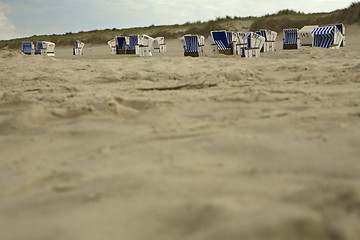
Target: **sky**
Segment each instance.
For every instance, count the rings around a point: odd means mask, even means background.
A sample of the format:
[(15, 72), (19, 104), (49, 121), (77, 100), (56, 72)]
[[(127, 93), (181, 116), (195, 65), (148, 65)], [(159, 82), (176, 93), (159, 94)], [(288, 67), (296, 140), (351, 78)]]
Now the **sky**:
[(6, 40), (16, 38), (47, 34), (62, 34), (68, 32), (90, 31), (95, 29), (140, 27), (153, 25), (161, 25), (182, 24), (186, 22), (203, 21), (213, 20), (217, 17), (234, 16), (244, 17), (249, 16), (262, 16), (266, 14), (271, 14), (283, 9), (291, 9), (307, 13), (320, 12), (327, 12), (348, 7), (355, 0), (245, 0), (229, 0), (225, 1), (211, 0), (0, 0), (0, 40)]

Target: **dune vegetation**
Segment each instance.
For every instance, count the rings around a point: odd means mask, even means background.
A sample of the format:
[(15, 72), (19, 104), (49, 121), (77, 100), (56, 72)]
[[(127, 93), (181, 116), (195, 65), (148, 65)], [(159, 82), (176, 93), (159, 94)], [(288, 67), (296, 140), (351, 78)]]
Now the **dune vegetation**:
[(305, 25), (322, 25), (334, 23), (354, 24), (360, 21), (360, 2), (354, 2), (348, 8), (342, 9), (327, 13), (305, 13), (287, 9), (281, 10), (274, 14), (270, 14), (260, 17), (255, 17), (251, 16), (245, 17), (233, 17), (229, 16), (223, 17), (218, 17), (214, 20), (203, 22), (199, 21), (195, 22), (189, 22), (182, 24), (153, 26), (119, 29), (114, 28), (110, 29), (86, 31), (81, 31), (77, 33), (68, 32), (64, 34), (42, 35), (36, 35), (29, 37), (0, 41), (0, 49), (4, 48), (15, 49), (19, 48), (22, 41), (31, 41), (35, 42), (39, 40), (46, 41), (50, 41), (55, 43), (59, 46), (66, 46), (73, 45), (76, 40), (80, 40), (89, 44), (103, 44), (115, 36), (135, 34), (146, 34), (155, 37), (161, 36), (172, 39), (180, 37), (185, 34), (194, 33), (206, 36), (213, 30), (225, 29), (231, 31), (238, 31), (239, 23), (246, 22), (249, 26), (249, 31), (255, 31), (259, 29), (268, 29), (280, 32), (282, 29), (295, 27), (300, 28)]

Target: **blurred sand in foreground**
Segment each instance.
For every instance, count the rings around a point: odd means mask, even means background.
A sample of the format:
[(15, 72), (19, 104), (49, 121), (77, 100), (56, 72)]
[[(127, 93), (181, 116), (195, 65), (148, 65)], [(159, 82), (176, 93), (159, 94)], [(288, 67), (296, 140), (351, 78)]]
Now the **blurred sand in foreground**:
[(154, 239), (159, 240), (186, 239), (227, 240), (250, 239), (285, 240), (360, 239), (360, 44), (360, 26), (347, 26), (347, 46), (339, 50), (313, 49), (282, 51), (281, 46), (282, 35), (278, 36), (277, 53), (263, 53), (259, 59), (244, 59), (237, 56), (212, 56), (207, 43), (207, 57), (199, 58), (183, 57), (180, 40), (167, 40), (168, 52), (148, 58), (129, 56), (112, 56), (108, 46), (85, 46), (84, 56), (72, 56), (72, 48), (56, 48), (56, 57), (27, 56), (11, 51), (0, 51), (0, 240), (32, 239), (73, 240), (95, 240), (112, 239), (131, 240)]

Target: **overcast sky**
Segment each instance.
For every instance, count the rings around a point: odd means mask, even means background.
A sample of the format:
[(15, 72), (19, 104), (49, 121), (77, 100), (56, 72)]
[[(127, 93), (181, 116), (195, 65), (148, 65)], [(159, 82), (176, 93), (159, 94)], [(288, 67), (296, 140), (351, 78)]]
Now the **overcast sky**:
[(71, 32), (75, 32), (109, 28), (125, 28), (141, 26), (158, 25), (181, 24), (187, 22), (212, 20), (217, 17), (234, 16), (261, 16), (267, 14), (271, 14), (283, 9), (291, 9), (308, 13), (311, 12), (327, 12), (348, 7), (354, 0), (246, 0), (229, 0), (225, 1), (211, 0), (0, 0), (0, 40), (36, 35)]

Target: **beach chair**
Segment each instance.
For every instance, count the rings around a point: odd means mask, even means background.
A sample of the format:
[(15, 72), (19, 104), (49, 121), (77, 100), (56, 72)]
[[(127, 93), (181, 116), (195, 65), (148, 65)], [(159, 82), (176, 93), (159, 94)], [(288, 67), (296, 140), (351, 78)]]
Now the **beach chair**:
[(34, 54), (35, 50), (35, 48), (33, 42), (22, 42), (22, 47), (21, 52), (25, 54), (30, 55)]
[(82, 42), (78, 40), (76, 40), (75, 45), (75, 47), (73, 49), (73, 55), (83, 55), (83, 48), (85, 44)]
[(293, 28), (291, 29), (284, 29), (283, 32), (284, 32), (283, 47), (284, 51), (286, 49), (299, 49), (300, 47), (300, 40), (298, 34), (298, 30), (297, 28)]
[(247, 42), (247, 38), (242, 39), (244, 38), (243, 37), (247, 34), (244, 32), (238, 32), (237, 34), (237, 38), (238, 40), (236, 46), (236, 55), (242, 55), (240, 56), (245, 57), (245, 49), (246, 49), (248, 44)]
[(137, 43), (135, 46), (135, 54), (138, 56), (152, 56), (151, 50), (154, 40), (155, 39), (147, 35), (137, 36)]
[(128, 43), (129, 42), (128, 38), (124, 36), (119, 36), (121, 37), (116, 37), (116, 54), (126, 54)]
[(343, 36), (337, 26), (334, 25), (330, 26), (315, 28), (312, 32), (313, 37), (314, 35), (313, 42), (313, 47), (318, 47), (334, 49), (339, 49), (342, 41), (343, 40)]
[(136, 54), (136, 45), (138, 45), (139, 40), (140, 36), (138, 35), (130, 35), (129, 38), (129, 44), (130, 45), (126, 46), (126, 54)]
[(263, 47), (260, 50), (260, 52), (275, 52), (275, 45), (277, 34), (277, 32), (269, 30), (263, 29), (260, 30), (255, 33), (262, 36), (266, 39), (265, 40)]
[(311, 47), (313, 43), (313, 38), (312, 31), (316, 28), (320, 26), (316, 25), (310, 25), (308, 26), (304, 26), (298, 31), (301, 47)]
[(184, 52), (184, 56), (198, 57), (205, 56), (204, 51), (204, 37), (200, 35), (186, 35), (181, 38), (180, 39), (183, 45)]
[(256, 57), (256, 58), (260, 56), (260, 51), (264, 44), (265, 40), (266, 39), (262, 36), (253, 32), (249, 32), (242, 36), (242, 39), (247, 42), (247, 46), (244, 49), (244, 56), (245, 58), (249, 58)]
[(159, 53), (166, 52), (166, 45), (164, 39), (164, 37), (158, 37), (154, 39), (153, 47), (153, 51)]
[(35, 50), (35, 55), (40, 54), (43, 56), (55, 56), (55, 43), (44, 41), (38, 41), (37, 44), (37, 46)]
[(219, 54), (232, 55), (234, 54), (232, 42), (229, 41), (227, 32), (225, 31), (211, 31), (212, 43), (212, 49), (214, 54)]
[(110, 40), (106, 43), (109, 45), (109, 46), (111, 50), (111, 54), (117, 54), (117, 45), (116, 43), (117, 39), (115, 38)]
[(337, 23), (339, 24), (330, 24), (327, 26), (336, 26), (339, 30), (343, 36), (343, 37), (340, 47), (342, 47), (346, 45), (345, 30), (345, 25), (341, 23)]

